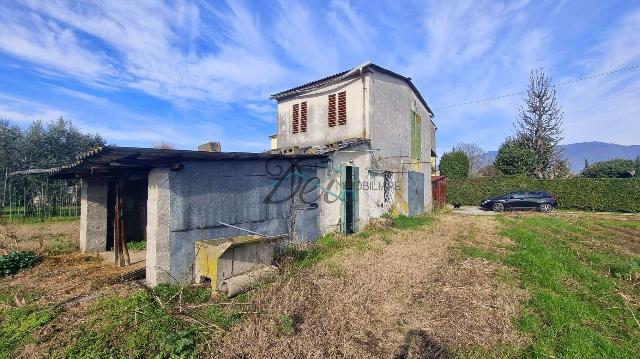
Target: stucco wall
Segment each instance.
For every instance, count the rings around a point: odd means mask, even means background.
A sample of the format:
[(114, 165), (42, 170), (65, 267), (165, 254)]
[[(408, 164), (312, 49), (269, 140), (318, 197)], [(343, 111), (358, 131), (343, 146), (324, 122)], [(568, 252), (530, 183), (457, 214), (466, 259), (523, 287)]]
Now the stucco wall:
[[(372, 148), (379, 149), (376, 153), (381, 158), (380, 163), (386, 169), (400, 171), (405, 171), (411, 169), (410, 161), (411, 149), (411, 121), (412, 109), (422, 118), (421, 161), (420, 169), (425, 175), (425, 210), (431, 211), (431, 191), (430, 178), (431, 174), (430, 157), (433, 125), (430, 120), (430, 114), (409, 86), (404, 81), (382, 73), (375, 72), (371, 75), (370, 96), (370, 126), (369, 130)], [(402, 181), (403, 193), (406, 198), (406, 174)]]
[[(367, 225), (371, 219), (378, 218), (392, 209), (393, 202), (385, 202), (384, 195), (384, 175), (377, 172), (372, 164), (373, 152), (370, 145), (364, 144), (334, 153), (326, 169), (319, 173), (320, 183), (324, 194), (320, 203), (320, 216), (319, 221), (321, 230), (324, 234), (340, 230), (342, 201), (337, 198), (342, 190), (341, 176), (340, 169), (341, 164), (359, 167), (359, 183), (358, 224), (360, 229)], [(401, 175), (394, 174), (393, 179), (396, 183), (401, 181)]]
[[(296, 97), (279, 101), (277, 106), (278, 112), (278, 148), (289, 148), (294, 146), (303, 147), (326, 144), (349, 138), (366, 138), (368, 125), (368, 87), (369, 75), (322, 88)], [(336, 93), (346, 91), (347, 120), (345, 125), (328, 126), (328, 95)], [(292, 105), (306, 101), (308, 110), (307, 131), (292, 134)]]

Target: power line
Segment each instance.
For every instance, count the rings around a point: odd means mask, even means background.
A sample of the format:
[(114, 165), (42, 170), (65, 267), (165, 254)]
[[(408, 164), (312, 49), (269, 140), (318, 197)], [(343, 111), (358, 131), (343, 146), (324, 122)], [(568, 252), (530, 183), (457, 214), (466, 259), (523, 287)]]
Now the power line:
[[(443, 109), (462, 106), (472, 104), (478, 103), (489, 102), (500, 99), (513, 96), (525, 94), (528, 91), (524, 90), (522, 91), (516, 92), (498, 96), (475, 100), (465, 102), (446, 106), (435, 107), (434, 110)], [(636, 65), (627, 67), (603, 73), (591, 75), (584, 77), (555, 84), (552, 86), (561, 86), (595, 78), (609, 75), (638, 68), (640, 67), (640, 63)]]

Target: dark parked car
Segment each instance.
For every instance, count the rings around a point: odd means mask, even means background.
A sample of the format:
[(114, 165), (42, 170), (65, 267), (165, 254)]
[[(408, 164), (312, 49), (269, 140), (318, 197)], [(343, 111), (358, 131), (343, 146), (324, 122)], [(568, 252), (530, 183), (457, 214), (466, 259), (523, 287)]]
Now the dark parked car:
[(498, 212), (506, 210), (533, 209), (536, 209), (542, 212), (549, 212), (558, 205), (557, 204), (556, 198), (552, 195), (546, 192), (531, 192), (520, 191), (516, 192), (513, 192), (507, 195), (488, 198), (481, 203), (481, 208), (488, 209)]

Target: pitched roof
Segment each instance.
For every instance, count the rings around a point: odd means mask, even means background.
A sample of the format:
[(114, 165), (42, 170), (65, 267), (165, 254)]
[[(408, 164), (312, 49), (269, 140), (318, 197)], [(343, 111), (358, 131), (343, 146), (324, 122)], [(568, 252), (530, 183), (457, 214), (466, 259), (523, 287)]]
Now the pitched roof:
[(269, 98), (279, 100), (289, 98), (334, 83), (360, 76), (361, 71), (373, 70), (397, 78), (406, 82), (414, 92), (420, 101), (431, 114), (434, 114), (424, 99), (419, 91), (412, 82), (410, 77), (406, 77), (397, 73), (370, 62), (361, 65), (349, 70), (343, 71), (339, 73), (311, 82), (271, 95)]

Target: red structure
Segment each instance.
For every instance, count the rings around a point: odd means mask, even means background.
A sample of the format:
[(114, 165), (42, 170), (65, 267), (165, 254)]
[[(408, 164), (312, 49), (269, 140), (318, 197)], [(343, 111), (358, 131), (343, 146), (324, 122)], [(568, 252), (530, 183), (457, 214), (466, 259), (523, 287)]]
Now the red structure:
[(443, 176), (431, 176), (432, 185), (432, 189), (433, 207), (435, 209), (439, 208), (443, 208), (446, 204), (446, 178)]

